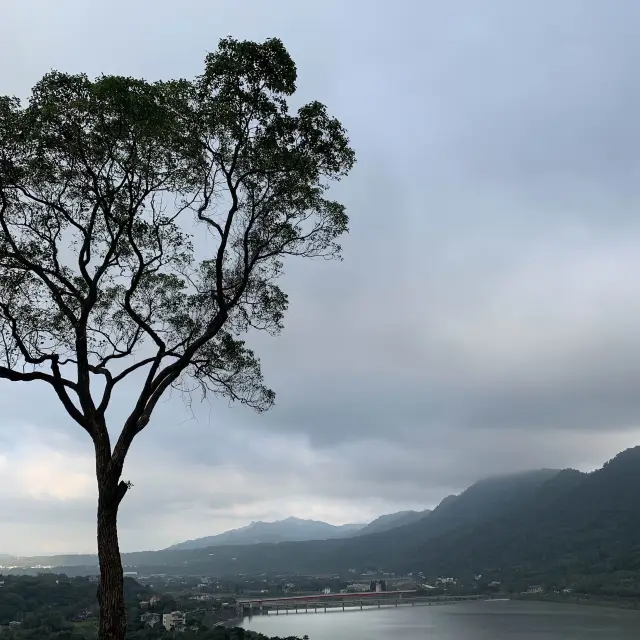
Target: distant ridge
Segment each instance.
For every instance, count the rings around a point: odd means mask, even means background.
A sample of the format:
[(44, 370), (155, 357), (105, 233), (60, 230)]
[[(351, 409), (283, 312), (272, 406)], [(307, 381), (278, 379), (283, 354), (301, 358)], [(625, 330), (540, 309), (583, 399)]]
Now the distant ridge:
[(367, 525), (363, 524), (348, 524), (337, 526), (320, 521), (299, 519), (294, 517), (290, 517), (283, 520), (272, 522), (255, 521), (246, 526), (219, 534), (186, 541), (170, 546), (165, 550), (170, 551), (207, 548), (212, 546), (302, 541), (331, 539), (353, 535)]
[(372, 533), (379, 533), (410, 524), (419, 520), (427, 516), (432, 511), (428, 509), (421, 511), (409, 510), (383, 515), (377, 518), (365, 526), (356, 533), (357, 536), (366, 535)]
[[(430, 513), (412, 523), (375, 533), (341, 536), (332, 539), (251, 544), (123, 554), (123, 563), (130, 569), (144, 574), (163, 573), (170, 575), (230, 575), (273, 572), (307, 575), (345, 574), (351, 570), (365, 572), (422, 573), (429, 581), (438, 576), (453, 576), (465, 581), (475, 580), (498, 581), (519, 592), (538, 584), (554, 590), (570, 589), (578, 593), (593, 593), (611, 597), (640, 597), (640, 503), (636, 495), (640, 480), (640, 446), (620, 453), (596, 471), (585, 473), (570, 469), (560, 470), (546, 469), (486, 479), (476, 483), (460, 494), (447, 497)], [(96, 573), (96, 557), (52, 556), (20, 559), (21, 567), (4, 573), (39, 572), (35, 565), (49, 565), (69, 575), (84, 575)]]

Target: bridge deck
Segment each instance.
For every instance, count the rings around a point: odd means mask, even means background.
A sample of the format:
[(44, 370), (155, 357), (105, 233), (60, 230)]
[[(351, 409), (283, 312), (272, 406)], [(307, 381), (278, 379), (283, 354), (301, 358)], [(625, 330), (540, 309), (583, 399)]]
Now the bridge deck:
[(400, 590), (398, 591), (366, 592), (346, 593), (317, 594), (301, 596), (293, 596), (281, 597), (237, 599), (237, 603), (245, 605), (253, 604), (254, 605), (285, 604), (298, 602), (303, 603), (311, 601), (326, 601), (359, 600), (370, 598), (395, 598), (417, 594), (417, 590)]

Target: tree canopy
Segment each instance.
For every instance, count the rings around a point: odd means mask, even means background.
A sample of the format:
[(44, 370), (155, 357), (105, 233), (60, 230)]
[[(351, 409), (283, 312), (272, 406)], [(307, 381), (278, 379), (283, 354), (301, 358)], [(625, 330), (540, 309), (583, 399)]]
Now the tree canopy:
[[(339, 258), (339, 237), (347, 231), (348, 218), (343, 205), (327, 197), (330, 184), (346, 175), (356, 161), (344, 128), (320, 102), (311, 102), (290, 113), (287, 101), (296, 90), (297, 67), (278, 38), (259, 43), (225, 38), (205, 60), (204, 72), (196, 79), (150, 82), (129, 77), (72, 75), (53, 71), (36, 84), (27, 105), (12, 97), (0, 97), (0, 379), (51, 384), (70, 417), (89, 433), (95, 446), (98, 487), (98, 548), (101, 568), (100, 603), (111, 612), (100, 633), (100, 638), (124, 638), (124, 606), (116, 521), (118, 507), (131, 484), (120, 479), (132, 439), (145, 428), (160, 398), (171, 387), (222, 395), (263, 412), (274, 403), (274, 393), (264, 382), (258, 360), (243, 338), (250, 329), (279, 333), (289, 299), (277, 284), (287, 257)], [(106, 416), (115, 388), (125, 381), (139, 385), (139, 392), (113, 446)]]
[(138, 370), (145, 371), (141, 393), (114, 451), (125, 454), (133, 436), (145, 426), (159, 397), (169, 386), (197, 384), (202, 391), (222, 394), (261, 411), (271, 407), (275, 394), (264, 384), (258, 360), (240, 337), (250, 328), (279, 333), (288, 298), (276, 283), (286, 256), (339, 257), (338, 239), (348, 228), (344, 205), (326, 198), (328, 185), (351, 170), (355, 158), (342, 125), (317, 101), (290, 115), (286, 100), (296, 89), (296, 66), (277, 38), (261, 44), (227, 38), (206, 58), (204, 73), (193, 81), (148, 82), (128, 77), (47, 74), (34, 88), (27, 106), (6, 96), (0, 102), (0, 374), (9, 380), (50, 382), (71, 417), (94, 436), (103, 426), (105, 410), (116, 385)]

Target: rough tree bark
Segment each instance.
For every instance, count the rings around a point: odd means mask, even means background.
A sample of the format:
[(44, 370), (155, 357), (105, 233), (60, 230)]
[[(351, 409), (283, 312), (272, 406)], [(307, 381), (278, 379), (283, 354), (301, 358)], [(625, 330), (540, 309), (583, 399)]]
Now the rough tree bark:
[(123, 570), (118, 538), (117, 519), (120, 504), (129, 487), (128, 483), (120, 481), (121, 465), (117, 465), (109, 450), (108, 438), (101, 438), (97, 436), (96, 441), (96, 464), (98, 483), (97, 538), (100, 578), (97, 597), (100, 609), (98, 640), (124, 640), (126, 632), (126, 612), (124, 596)]
[(99, 503), (97, 517), (97, 533), (100, 576), (100, 581), (98, 591), (98, 600), (100, 608), (99, 640), (124, 640), (126, 629), (126, 615), (124, 598), (123, 571), (118, 539), (117, 522), (118, 505), (109, 497), (110, 489), (105, 492), (101, 489), (99, 495)]

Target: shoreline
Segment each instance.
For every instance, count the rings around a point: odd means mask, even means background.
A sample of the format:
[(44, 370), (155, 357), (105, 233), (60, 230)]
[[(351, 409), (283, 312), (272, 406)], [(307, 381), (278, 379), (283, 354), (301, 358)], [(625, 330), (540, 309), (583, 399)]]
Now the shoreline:
[(215, 626), (220, 626), (229, 629), (239, 627), (242, 623), (244, 621), (244, 617), (236, 617), (220, 622)]
[(605, 608), (610, 608), (622, 610), (640, 610), (640, 599), (629, 599), (598, 596), (580, 595), (576, 595), (572, 597), (562, 596), (557, 596), (554, 594), (538, 594), (535, 596), (530, 596), (515, 594), (509, 598), (514, 601), (527, 602), (542, 602), (564, 604), (569, 604), (583, 606), (597, 606)]
[[(556, 594), (538, 594), (534, 596), (523, 594), (505, 594), (500, 597), (492, 597), (471, 601), (475, 603), (484, 602), (513, 602), (558, 604), (593, 607), (599, 607), (619, 610), (636, 611), (640, 610), (640, 599), (631, 599), (627, 600), (583, 595), (576, 595), (572, 597), (562, 596), (556, 596)], [(219, 623), (220, 627), (231, 628), (242, 626), (246, 620), (250, 620), (252, 616), (241, 616)], [(371, 610), (376, 610), (380, 608), (372, 606), (363, 609), (353, 608), (346, 612), (361, 612)], [(414, 606), (428, 606), (425, 602), (414, 604)], [(440, 603), (441, 606), (458, 603)], [(389, 606), (384, 608), (397, 608)], [(408, 606), (404, 604), (401, 608)]]

